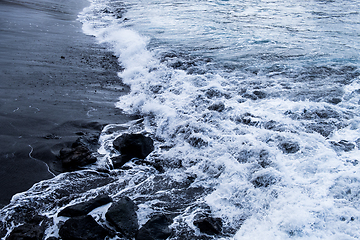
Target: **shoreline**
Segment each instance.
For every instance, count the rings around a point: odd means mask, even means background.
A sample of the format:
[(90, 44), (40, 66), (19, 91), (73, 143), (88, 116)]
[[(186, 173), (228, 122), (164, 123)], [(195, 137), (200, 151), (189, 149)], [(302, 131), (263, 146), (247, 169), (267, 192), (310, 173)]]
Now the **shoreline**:
[(47, 169), (51, 162), (56, 160), (56, 151), (77, 139), (80, 134), (89, 134), (99, 131), (99, 126), (111, 123), (124, 123), (134, 118), (125, 115), (118, 109), (114, 105), (120, 95), (126, 94), (129, 90), (116, 75), (121, 69), (115, 56), (104, 47), (96, 43), (95, 38), (84, 34), (81, 28), (81, 23), (77, 21), (78, 13), (90, 4), (87, 0), (78, 1), (74, 0), (59, 3), (52, 0), (20, 1), (5, 1), (0, 1), (0, 20), (6, 24), (0, 25), (0, 77), (0, 88), (2, 92), (0, 99), (0, 141), (2, 145), (0, 152), (1, 169), (0, 186), (0, 207), (4, 207), (15, 193), (26, 191), (35, 183), (53, 176)]

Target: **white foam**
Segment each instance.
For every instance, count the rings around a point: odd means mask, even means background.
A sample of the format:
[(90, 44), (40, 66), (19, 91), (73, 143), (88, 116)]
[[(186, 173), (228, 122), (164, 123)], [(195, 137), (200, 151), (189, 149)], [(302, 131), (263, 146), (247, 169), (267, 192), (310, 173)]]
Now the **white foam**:
[[(141, 17), (143, 4), (133, 5), (134, 11), (128, 14), (139, 17), (128, 22), (99, 10), (107, 6), (107, 1), (93, 1), (89, 8), (85, 9), (79, 18), (83, 23), (84, 32), (96, 36), (99, 42), (107, 45), (118, 58), (120, 63), (125, 69), (117, 75), (132, 88), (128, 95), (120, 97), (115, 105), (126, 113), (144, 115), (143, 122), (131, 122), (127, 124), (106, 126), (101, 135), (99, 153), (102, 157), (98, 164), (104, 167), (111, 167), (111, 158), (119, 154), (112, 146), (112, 141), (118, 136), (126, 132), (148, 134), (155, 139), (155, 151), (148, 157), (149, 161), (161, 160), (166, 163), (166, 172), (162, 177), (172, 183), (183, 183), (187, 176), (196, 176), (191, 186), (201, 186), (214, 191), (205, 196), (195, 200), (194, 206), (189, 207), (177, 217), (173, 225), (176, 229), (177, 221), (183, 220), (196, 234), (200, 234), (192, 222), (200, 207), (193, 207), (200, 202), (208, 204), (213, 215), (222, 218), (224, 226), (236, 232), (234, 239), (360, 239), (359, 184), (359, 166), (354, 163), (360, 156), (358, 146), (349, 152), (336, 150), (331, 142), (345, 140), (355, 143), (359, 135), (359, 84), (357, 79), (345, 87), (342, 102), (337, 105), (307, 100), (298, 101), (288, 92), (294, 91), (300, 95), (305, 91), (317, 91), (315, 87), (305, 90), (306, 84), (290, 80), (285, 76), (277, 76), (278, 72), (256, 76), (237, 70), (229, 73), (225, 70), (216, 69), (203, 74), (189, 74), (184, 70), (169, 67), (160, 57), (167, 49), (161, 49), (161, 45), (154, 48), (149, 47), (154, 39), (139, 33), (139, 22), (149, 27), (149, 22)], [(165, 188), (156, 191), (152, 184), (157, 173), (151, 166), (139, 166), (129, 163), (133, 169), (126, 171), (113, 171), (118, 180), (110, 185), (89, 191), (86, 196), (93, 194), (98, 190), (109, 191), (115, 199), (126, 193), (135, 199), (145, 197), (150, 199), (139, 205), (138, 213), (140, 224), (144, 224), (153, 212), (160, 211), (155, 206), (157, 200), (145, 194), (150, 192), (156, 196), (170, 194), (171, 190)], [(152, 19), (157, 25), (153, 28), (171, 31), (165, 48), (175, 41), (196, 35), (189, 16), (177, 19), (170, 15), (158, 15)], [(256, 5), (247, 7), (241, 12), (231, 12), (235, 17), (254, 16), (258, 13), (263, 19), (280, 10), (279, 15), (283, 17), (286, 7), (276, 10), (272, 4), (269, 12), (261, 12)], [(332, 124), (332, 133), (325, 137), (309, 128), (309, 124), (320, 124)], [(245, 86), (247, 92), (262, 91), (267, 95), (265, 99), (250, 100), (239, 94)], [(277, 42), (258, 37), (240, 40), (252, 45), (264, 42), (272, 46)], [(228, 3), (210, 2), (197, 7), (193, 10), (213, 9), (213, 4), (220, 7)], [(292, 152), (280, 148), (283, 142), (295, 144), (296, 151)], [(291, 13), (301, 12), (304, 8), (292, 1)], [(315, 115), (328, 110), (336, 115), (322, 118)], [(13, 196), (13, 203), (26, 198), (26, 193)], [(222, 103), (225, 109), (217, 111), (210, 107)], [(188, 26), (181, 30), (174, 29), (177, 23)], [(65, 175), (55, 178), (53, 183), (66, 179)], [(93, 214), (99, 218), (103, 218), (101, 209)], [(291, 87), (290, 91), (282, 87), (285, 82)], [(322, 54), (320, 49), (312, 54), (317, 56)], [(256, 183), (264, 178), (269, 183)], [(298, 21), (294, 21), (288, 24), (296, 26)], [(181, 36), (170, 36), (180, 31)], [(172, 146), (164, 151), (161, 146)], [(159, 19), (171, 19), (162, 23)], [(41, 194), (32, 189), (33, 194)], [(274, 125), (266, 128), (268, 123)], [(261, 67), (254, 63), (255, 68)]]

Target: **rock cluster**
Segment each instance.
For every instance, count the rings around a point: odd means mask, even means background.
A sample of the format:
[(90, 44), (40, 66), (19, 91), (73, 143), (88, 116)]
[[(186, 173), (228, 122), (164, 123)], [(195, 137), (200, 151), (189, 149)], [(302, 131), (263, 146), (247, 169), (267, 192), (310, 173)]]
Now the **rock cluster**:
[(7, 236), (6, 240), (19, 240), (23, 239), (30, 240), (34, 240), (43, 239), (44, 234), (46, 228), (45, 223), (48, 219), (47, 218), (42, 216), (36, 215), (31, 218), (26, 222), (25, 223), (14, 228), (11, 233)]
[(44, 235), (45, 228), (42, 226), (37, 225), (39, 224), (27, 223), (14, 228), (13, 230), (10, 234), (6, 239), (9, 240), (17, 240), (21, 239), (34, 240), (42, 239)]
[(136, 240), (148, 240), (167, 239), (171, 234), (171, 230), (168, 226), (172, 223), (172, 219), (167, 216), (164, 214), (159, 214), (161, 215), (156, 215), (144, 224), (139, 230), (136, 237)]
[(77, 139), (70, 147), (66, 147), (61, 149), (57, 158), (61, 163), (62, 171), (64, 172), (80, 170), (87, 165), (95, 163), (97, 160), (94, 154), (94, 146), (97, 146), (98, 136), (94, 136), (86, 137), (84, 136)]
[[(105, 215), (109, 226), (115, 229), (115, 231), (106, 227), (106, 225), (101, 226), (94, 220), (92, 216), (88, 215), (83, 211), (84, 215), (70, 218), (60, 227), (59, 234), (62, 240), (83, 240), (87, 239), (92, 240), (103, 239), (107, 236), (114, 237), (115, 235), (129, 239), (143, 240), (144, 239), (150, 240), (155, 239), (159, 240), (168, 238), (171, 234), (171, 230), (168, 226), (172, 223), (172, 219), (164, 215), (156, 215), (153, 217), (139, 229), (138, 219), (136, 212), (138, 208), (134, 202), (128, 196), (123, 196), (111, 205)], [(100, 203), (106, 203), (109, 198), (108, 196), (101, 196), (92, 200), (76, 205), (89, 206), (93, 206), (96, 201), (98, 206)]]
[(122, 197), (109, 208), (105, 216), (108, 222), (119, 232), (124, 236), (128, 238), (133, 238), (136, 234), (139, 227), (138, 222), (136, 211), (138, 208), (134, 202), (130, 198), (126, 197)]
[(116, 138), (113, 142), (113, 147), (120, 152), (121, 155), (117, 157), (112, 159), (114, 168), (120, 168), (127, 162), (134, 158), (145, 159), (154, 149), (153, 140), (149, 137), (147, 137), (141, 134), (124, 134)]
[(200, 215), (196, 216), (194, 222), (193, 222), (195, 226), (199, 228), (200, 232), (210, 235), (216, 235), (221, 233), (222, 229), (222, 222), (221, 218), (214, 218), (208, 215), (198, 214)]
[(85, 215), (87, 214), (94, 209), (101, 206), (106, 204), (112, 202), (112, 200), (109, 196), (105, 195), (101, 195), (97, 197), (86, 202), (84, 202), (66, 207), (58, 213), (58, 216), (75, 217)]
[(94, 220), (92, 216), (88, 215), (83, 216), (71, 218), (62, 225), (59, 230), (59, 234), (62, 240), (93, 240), (104, 239), (109, 233), (109, 231), (102, 227)]
[(299, 151), (300, 149), (300, 147), (298, 143), (290, 141), (285, 141), (281, 142), (278, 146), (280, 149), (281, 150), (285, 153), (289, 154), (290, 153), (295, 153)]
[[(113, 166), (115, 168), (121, 168), (126, 163), (135, 158), (138, 164), (153, 165), (155, 164), (143, 160), (154, 150), (154, 145), (152, 139), (141, 134), (124, 134), (113, 140), (113, 146), (121, 155), (112, 158)], [(61, 166), (61, 171), (64, 172), (74, 171), (82, 169), (88, 165), (95, 163), (97, 160), (94, 154), (96, 152), (98, 137), (100, 136), (82, 136), (69, 146), (61, 149), (57, 157)], [(160, 171), (162, 171), (161, 166), (153, 166)]]
[[(176, 230), (169, 227), (173, 222), (174, 217), (179, 214), (178, 210), (185, 206), (189, 200), (205, 191), (205, 189), (188, 187), (194, 180), (194, 176), (189, 176), (188, 181), (181, 183), (185, 186), (176, 185), (172, 186), (160, 175), (153, 180), (166, 189), (172, 189), (180, 186), (179, 193), (175, 194), (174, 199), (169, 201), (173, 202), (167, 209), (167, 214), (161, 213), (154, 213), (144, 225), (140, 226), (137, 214), (138, 207), (135, 202), (127, 196), (118, 196), (113, 199), (105, 194), (101, 194), (91, 199), (67, 206), (59, 210), (57, 216), (67, 218), (65, 221), (60, 219), (59, 223), (55, 223), (52, 219), (34, 214), (25, 214), (26, 219), (19, 221), (20, 225), (12, 229), (11, 233), (7, 233), (5, 225), (0, 227), (4, 231), (1, 236), (7, 239), (44, 239), (48, 228), (52, 225), (57, 224), (59, 237), (51, 236), (44, 240), (90, 240), (110, 238), (114, 238), (142, 240), (159, 240), (169, 238)], [(135, 164), (147, 165), (155, 168), (161, 174), (164, 170), (162, 166), (158, 163), (153, 163), (144, 159), (154, 150), (153, 140), (149, 137), (139, 134), (124, 134), (113, 141), (113, 146), (120, 154), (119, 158), (121, 162), (115, 162), (113, 167), (122, 168), (126, 162), (131, 161)], [(93, 155), (95, 141), (86, 139), (82, 137), (72, 144), (70, 148), (61, 149), (58, 159), (62, 162), (63, 171), (72, 171), (80, 169), (85, 165), (93, 163), (96, 159)], [(199, 230), (201, 235), (206, 239), (212, 235), (222, 234), (222, 223), (221, 219), (211, 217), (210, 212), (206, 215), (202, 215), (194, 219), (193, 223)], [(95, 209), (106, 205), (110, 205), (102, 217), (93, 217), (91, 212)], [(203, 147), (204, 144), (201, 139), (194, 138), (192, 144), (196, 147)], [(192, 239), (195, 231), (189, 228), (186, 228), (193, 233), (184, 232), (183, 236), (187, 239)], [(72, 200), (74, 196), (70, 198), (70, 193), (62, 198), (62, 203), (66, 205)], [(87, 183), (92, 190), (91, 183)]]
[(337, 151), (343, 151), (348, 152), (353, 150), (354, 148), (355, 150), (355, 144), (354, 144), (350, 142), (345, 140), (342, 140), (338, 142), (332, 141), (329, 142), (331, 143), (333, 148)]

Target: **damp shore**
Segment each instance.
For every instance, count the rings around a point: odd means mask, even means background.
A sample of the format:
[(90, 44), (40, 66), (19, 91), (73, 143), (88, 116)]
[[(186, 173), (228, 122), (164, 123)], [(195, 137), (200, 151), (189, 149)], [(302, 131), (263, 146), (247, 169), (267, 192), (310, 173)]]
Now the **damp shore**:
[(80, 11), (89, 5), (88, 1), (71, 0), (67, 1), (44, 0), (20, 1), (5, 1), (0, 1), (0, 68), (0, 159), (1, 163), (0, 172), (0, 207), (7, 205), (14, 194), (25, 191), (35, 183), (42, 180), (51, 178), (55, 175), (48, 169), (51, 163), (56, 160), (56, 154), (60, 148), (76, 140), (80, 135), (98, 132), (100, 127), (110, 123), (123, 123), (132, 119), (113, 106), (120, 95), (126, 94), (129, 90), (117, 76), (117, 72), (121, 71), (117, 58), (102, 45), (98, 44), (94, 37), (86, 35), (82, 32), (82, 24), (76, 19)]

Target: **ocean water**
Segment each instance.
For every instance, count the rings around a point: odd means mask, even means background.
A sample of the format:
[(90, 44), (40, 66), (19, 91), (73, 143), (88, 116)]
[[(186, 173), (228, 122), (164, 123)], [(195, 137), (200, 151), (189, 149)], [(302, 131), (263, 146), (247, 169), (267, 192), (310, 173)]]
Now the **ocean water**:
[[(154, 213), (165, 212), (175, 217), (171, 226), (175, 234), (170, 239), (206, 239), (192, 222), (198, 213), (205, 212), (222, 219), (223, 232), (208, 239), (360, 239), (360, 47), (360, 2), (355, 0), (271, 0), (265, 1), (241, 0), (137, 0), (131, 1), (91, 0), (91, 5), (78, 14), (85, 33), (96, 37), (98, 42), (106, 45), (117, 57), (124, 70), (118, 73), (119, 78), (131, 88), (130, 94), (120, 97), (115, 106), (126, 113), (142, 116), (140, 120), (120, 125), (114, 124), (106, 126), (101, 134), (98, 161), (92, 168), (111, 168), (110, 173), (98, 173), (90, 169), (73, 173), (66, 173), (34, 185), (29, 191), (14, 196), (12, 203), (1, 212), (2, 219), (7, 219), (18, 208), (27, 204), (36, 205), (37, 212), (55, 218), (53, 227), (47, 230), (47, 236), (57, 236), (57, 212), (67, 205), (105, 193), (116, 199), (123, 195), (129, 196), (139, 207), (138, 214), (140, 225), (144, 224)], [(112, 140), (124, 133), (143, 133), (155, 140), (155, 150), (145, 160), (160, 163), (166, 171), (161, 174), (152, 167), (128, 163), (129, 170), (113, 170), (111, 158), (120, 154), (112, 148)], [(99, 208), (91, 214), (101, 223), (104, 212)], [(71, 202), (63, 200), (64, 195), (73, 197)]]

